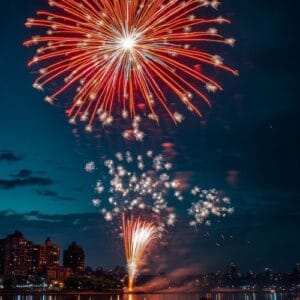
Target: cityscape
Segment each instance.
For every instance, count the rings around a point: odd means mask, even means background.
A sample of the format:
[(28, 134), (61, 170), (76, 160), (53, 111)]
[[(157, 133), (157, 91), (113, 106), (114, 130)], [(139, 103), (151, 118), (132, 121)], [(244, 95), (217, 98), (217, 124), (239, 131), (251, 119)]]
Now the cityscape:
[(299, 55), (300, 50), (296, 22), (300, 8), (300, 1), (178, 0), (2, 0), (1, 26), (0, 153), (0, 288), (0, 300), (300, 300), (300, 133), (298, 89)]
[(84, 265), (85, 257), (84, 250), (74, 242), (63, 252), (63, 266), (60, 265), (61, 249), (59, 245), (54, 244), (50, 238), (48, 237), (43, 245), (38, 245), (26, 239), (20, 231), (16, 231), (12, 234), (8, 234), (6, 238), (0, 240), (0, 273), (4, 279), (15, 279), (21, 283), (31, 279), (43, 278), (49, 282), (54, 283), (62, 283), (69, 278), (73, 276), (80, 276), (84, 274)]
[[(48, 237), (43, 245), (38, 245), (29, 240), (18, 230), (0, 240), (0, 287), (3, 292), (18, 290), (19, 291), (41, 291), (45, 292), (86, 291), (117, 293), (123, 293), (127, 280), (127, 271), (125, 267), (118, 266), (111, 270), (105, 270), (100, 267), (93, 269), (85, 265), (85, 253), (83, 248), (75, 242), (71, 242), (68, 248), (62, 252), (60, 246), (56, 244)], [(168, 278), (168, 274), (141, 274), (137, 279), (137, 286), (145, 287), (149, 284), (159, 286), (165, 292), (180, 289), (187, 292), (202, 292), (220, 291), (225, 292), (240, 291), (297, 292), (300, 288), (300, 263), (296, 263), (289, 273), (275, 272), (270, 268), (266, 268), (261, 272), (257, 273), (250, 271), (242, 274), (234, 263), (230, 263), (225, 270), (213, 273), (199, 274), (192, 273), (181, 278), (171, 279), (163, 285), (160, 284), (160, 278)], [(62, 257), (62, 266), (60, 263)]]

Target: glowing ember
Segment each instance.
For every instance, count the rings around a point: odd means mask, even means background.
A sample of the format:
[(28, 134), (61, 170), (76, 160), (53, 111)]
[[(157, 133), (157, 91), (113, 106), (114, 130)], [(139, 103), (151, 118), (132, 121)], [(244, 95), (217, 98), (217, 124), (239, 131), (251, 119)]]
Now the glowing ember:
[(126, 38), (121, 40), (121, 44), (125, 51), (126, 50), (132, 50), (136, 44), (134, 39), (132, 37), (128, 37)]
[(142, 262), (147, 248), (151, 243), (155, 239), (158, 232), (155, 223), (150, 222), (142, 220), (139, 218), (133, 218), (127, 219), (123, 213), (123, 235), (125, 252), (127, 261), (128, 271), (128, 290), (133, 291), (134, 281), (138, 273), (139, 268)]

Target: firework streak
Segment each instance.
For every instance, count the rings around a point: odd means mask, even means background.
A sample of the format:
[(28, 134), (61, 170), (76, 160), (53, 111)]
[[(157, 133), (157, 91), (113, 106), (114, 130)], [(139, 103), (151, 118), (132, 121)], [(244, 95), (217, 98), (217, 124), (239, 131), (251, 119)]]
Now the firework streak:
[(86, 130), (91, 132), (95, 120), (99, 120), (103, 126), (111, 125), (117, 113), (125, 119), (134, 117), (140, 104), (144, 107), (147, 117), (154, 121), (159, 122), (158, 109), (154, 108), (156, 103), (166, 111), (175, 122), (181, 122), (183, 118), (181, 114), (171, 109), (169, 98), (178, 98), (190, 110), (201, 116), (198, 106), (193, 100), (193, 95), (209, 103), (206, 91), (213, 92), (222, 89), (221, 85), (205, 73), (202, 67), (208, 65), (234, 74), (238, 72), (226, 66), (220, 56), (203, 51), (203, 45), (209, 43), (232, 45), (236, 41), (232, 38), (224, 38), (212, 24), (230, 23), (226, 19), (219, 17), (210, 19), (203, 17), (204, 9), (209, 6), (217, 8), (220, 1), (194, 0), (133, 0), (129, 1), (119, 0), (110, 1), (106, 0), (49, 0), (51, 11), (37, 11), (38, 18), (29, 18), (26, 23), (27, 27), (43, 28), (47, 33), (34, 36), (23, 44), (27, 46), (38, 45), (37, 53), (28, 64), (30, 67), (38, 64), (40, 75), (33, 84), (36, 89), (42, 90), (52, 82), (51, 88), (59, 86), (54, 92), (44, 99), (52, 104), (61, 93), (68, 91), (68, 97), (72, 94), (72, 103), (66, 112), (72, 124), (79, 120), (87, 122)]
[(132, 292), (135, 277), (137, 276), (139, 267), (144, 257), (144, 254), (147, 248), (154, 239), (156, 238), (157, 230), (155, 223), (151, 222), (143, 221), (139, 218), (135, 219), (132, 216), (130, 219), (126, 219), (125, 215), (123, 213), (122, 219), (123, 235), (125, 252), (127, 261), (128, 271), (128, 290)]
[[(162, 238), (169, 227), (175, 225), (177, 218), (176, 207), (186, 207), (186, 211), (189, 218), (189, 224), (193, 229), (203, 224), (207, 226), (211, 225), (210, 217), (224, 217), (234, 211), (229, 198), (223, 196), (223, 193), (213, 189), (202, 189), (197, 186), (183, 190), (183, 185), (180, 179), (176, 179), (172, 171), (173, 166), (162, 154), (156, 155), (150, 149), (144, 156), (140, 155), (136, 157), (130, 152), (116, 153), (114, 159), (104, 161), (104, 170), (101, 165), (101, 180), (96, 181), (95, 192), (98, 197), (92, 200), (92, 205), (100, 210), (106, 221), (112, 223), (122, 218), (122, 232), (129, 276), (129, 290), (133, 289), (134, 280), (137, 275), (146, 250), (153, 240)], [(97, 172), (97, 166), (93, 161), (86, 163), (85, 170), (89, 173)], [(184, 210), (180, 209), (182, 215)], [(126, 218), (129, 214), (131, 218)]]

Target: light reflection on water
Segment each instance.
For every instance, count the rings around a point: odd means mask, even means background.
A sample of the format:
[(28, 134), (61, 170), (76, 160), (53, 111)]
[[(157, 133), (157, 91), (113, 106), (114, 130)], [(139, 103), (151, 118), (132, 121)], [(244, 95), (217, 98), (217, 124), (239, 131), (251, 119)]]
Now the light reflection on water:
[(0, 300), (285, 300), (300, 299), (300, 298), (290, 296), (290, 295), (274, 293), (263, 294), (249, 293), (236, 293), (232, 294), (228, 293), (217, 293), (215, 294), (208, 294), (204, 295), (194, 294), (155, 294), (115, 295), (111, 296), (109, 295), (91, 295), (93, 296), (85, 295), (56, 296), (46, 295), (29, 295), (25, 296), (17, 295), (1, 295)]

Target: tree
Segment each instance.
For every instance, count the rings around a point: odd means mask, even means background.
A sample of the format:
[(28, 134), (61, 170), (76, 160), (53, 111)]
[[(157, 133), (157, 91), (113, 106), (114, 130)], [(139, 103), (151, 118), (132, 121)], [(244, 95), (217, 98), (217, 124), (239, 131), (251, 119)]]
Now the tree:
[(78, 277), (74, 276), (69, 278), (68, 278), (64, 281), (64, 285), (65, 289), (70, 290), (78, 290), (80, 287), (80, 281)]
[(4, 289), (6, 290), (10, 290), (16, 288), (16, 287), (19, 282), (19, 280), (15, 277), (6, 277), (3, 282)]

